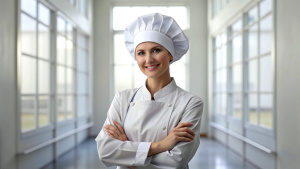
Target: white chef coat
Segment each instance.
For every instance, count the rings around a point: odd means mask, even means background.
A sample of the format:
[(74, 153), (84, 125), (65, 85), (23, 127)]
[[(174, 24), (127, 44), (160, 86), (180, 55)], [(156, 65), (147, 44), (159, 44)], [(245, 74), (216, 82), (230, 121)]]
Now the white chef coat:
[[(130, 141), (122, 141), (110, 138), (102, 127), (102, 129), (96, 139), (98, 152), (100, 160), (108, 167), (115, 165), (120, 169), (124, 169), (128, 166), (136, 166), (137, 169), (169, 169), (188, 169), (188, 163), (194, 155), (199, 145), (200, 125), (203, 108), (203, 101), (199, 97), (189, 93), (177, 86), (173, 78), (169, 84), (154, 94), (154, 100), (151, 100), (151, 95), (145, 84), (141, 88), (131, 89), (119, 92), (115, 96), (109, 109), (107, 114), (107, 118), (104, 125), (113, 124), (113, 120), (123, 125), (127, 137)], [(191, 142), (178, 142), (172, 150), (159, 153), (150, 157), (147, 156), (151, 143), (163, 140), (176, 126), (183, 122), (189, 122), (193, 124), (190, 128), (195, 132), (195, 139)], [(133, 102), (131, 100), (136, 92)]]

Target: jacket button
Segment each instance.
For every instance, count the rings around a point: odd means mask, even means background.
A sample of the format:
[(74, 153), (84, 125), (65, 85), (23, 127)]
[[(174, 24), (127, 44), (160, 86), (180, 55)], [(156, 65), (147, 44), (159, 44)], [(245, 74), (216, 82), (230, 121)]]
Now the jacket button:
[(136, 104), (133, 102), (132, 105), (133, 106)]
[(167, 106), (170, 107), (173, 105), (169, 103)]
[(164, 126), (162, 126), (162, 130), (165, 130), (167, 128)]

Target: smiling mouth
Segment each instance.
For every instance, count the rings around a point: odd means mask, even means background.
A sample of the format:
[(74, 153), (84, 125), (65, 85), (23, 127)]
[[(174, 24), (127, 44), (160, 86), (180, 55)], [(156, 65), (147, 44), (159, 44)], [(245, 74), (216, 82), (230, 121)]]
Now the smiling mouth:
[(157, 66), (158, 68), (159, 64), (155, 65), (147, 66), (144, 67), (149, 70), (154, 70)]

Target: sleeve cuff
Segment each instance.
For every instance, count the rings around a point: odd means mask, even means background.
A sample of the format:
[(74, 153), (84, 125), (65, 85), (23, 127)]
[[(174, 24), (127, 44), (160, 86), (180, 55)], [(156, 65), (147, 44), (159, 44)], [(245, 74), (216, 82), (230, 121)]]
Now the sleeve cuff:
[(144, 166), (149, 164), (151, 160), (152, 157), (148, 157), (147, 158), (148, 154), (151, 144), (151, 142), (143, 142), (139, 143), (135, 159), (135, 162), (136, 166)]

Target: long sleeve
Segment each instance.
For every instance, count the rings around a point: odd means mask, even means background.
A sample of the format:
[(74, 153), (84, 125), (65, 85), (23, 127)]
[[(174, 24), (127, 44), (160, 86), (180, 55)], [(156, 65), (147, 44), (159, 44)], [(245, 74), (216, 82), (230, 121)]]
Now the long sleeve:
[[(114, 139), (110, 138), (107, 133), (102, 129), (96, 139), (98, 152), (99, 157), (102, 162), (108, 167), (115, 165), (122, 166), (143, 166), (149, 164), (151, 158), (147, 157), (148, 151), (150, 147), (151, 143), (149, 142), (141, 142), (121, 141)], [(121, 95), (119, 92), (114, 98), (112, 103), (109, 109), (107, 114), (107, 118), (104, 124), (104, 126), (108, 124), (113, 124), (113, 120), (115, 120), (121, 124), (122, 124), (122, 119), (126, 112), (120, 113)]]
[(193, 99), (192, 99), (186, 109), (179, 123), (177, 124), (184, 122), (190, 122), (194, 125), (190, 128), (195, 132), (195, 139), (191, 142), (179, 142), (172, 150), (164, 152), (162, 152), (153, 156), (149, 165), (148, 164), (149, 168), (173, 169), (175, 168), (180, 169), (182, 169), (186, 167), (196, 152), (200, 143), (200, 130), (201, 118), (203, 110), (203, 103), (201, 99), (197, 97)]

